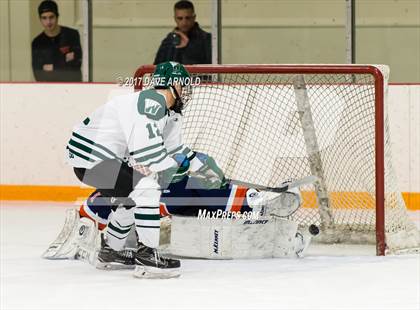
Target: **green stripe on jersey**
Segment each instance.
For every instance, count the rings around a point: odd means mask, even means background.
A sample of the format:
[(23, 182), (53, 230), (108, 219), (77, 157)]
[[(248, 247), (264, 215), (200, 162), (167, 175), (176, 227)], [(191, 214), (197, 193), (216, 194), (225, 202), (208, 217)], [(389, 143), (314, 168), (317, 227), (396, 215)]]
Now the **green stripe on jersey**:
[(93, 141), (89, 139), (82, 136), (81, 135), (74, 132), (73, 131), (72, 135), (77, 138), (95, 146), (101, 149), (106, 152), (114, 158), (118, 158), (116, 154), (104, 146), (100, 144), (96, 143)]
[(168, 156), (166, 152), (165, 152), (162, 157), (155, 161), (152, 161), (146, 164), (143, 164), (144, 166), (149, 167), (150, 165), (160, 163), (162, 161)]
[(91, 162), (95, 162), (96, 161), (92, 159), (82, 154), (81, 154), (74, 150), (69, 147), (67, 147), (71, 154), (72, 153), (74, 155), (75, 155), (87, 161)]
[(146, 161), (151, 159), (155, 159), (159, 157), (163, 152), (165, 156), (167, 153), (166, 149), (162, 148), (162, 149), (156, 152), (142, 157), (134, 158), (136, 162), (144, 163)]
[(137, 151), (130, 152), (130, 154), (131, 156), (151, 150), (155, 148), (157, 148), (161, 146), (163, 146), (163, 142), (159, 143), (140, 149), (136, 150)]
[(163, 157), (155, 161), (148, 163), (147, 166), (151, 166), (150, 165), (159, 163), (165, 159), (166, 157), (167, 159), (167, 152)]
[(182, 150), (183, 146), (182, 144), (181, 146), (180, 146), (169, 152), (167, 153), (170, 155), (171, 155), (178, 152), (178, 151)]
[(79, 149), (80, 150), (84, 151), (90, 154), (94, 155), (103, 160), (109, 159), (111, 158), (107, 157), (101, 153), (98, 152), (86, 146), (75, 141), (71, 139), (69, 142), (69, 145), (71, 145)]

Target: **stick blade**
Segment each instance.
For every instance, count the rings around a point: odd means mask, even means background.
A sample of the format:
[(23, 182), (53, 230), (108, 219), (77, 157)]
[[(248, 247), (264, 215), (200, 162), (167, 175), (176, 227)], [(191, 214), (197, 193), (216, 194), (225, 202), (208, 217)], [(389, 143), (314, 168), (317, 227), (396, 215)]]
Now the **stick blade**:
[(318, 179), (318, 177), (311, 175), (305, 177), (301, 179), (296, 180), (283, 186), (277, 187), (270, 187), (262, 185), (245, 182), (237, 180), (230, 180), (230, 183), (240, 186), (251, 188), (254, 188), (262, 191), (266, 191), (275, 192), (279, 193), (287, 191), (289, 189), (298, 187), (316, 182)]

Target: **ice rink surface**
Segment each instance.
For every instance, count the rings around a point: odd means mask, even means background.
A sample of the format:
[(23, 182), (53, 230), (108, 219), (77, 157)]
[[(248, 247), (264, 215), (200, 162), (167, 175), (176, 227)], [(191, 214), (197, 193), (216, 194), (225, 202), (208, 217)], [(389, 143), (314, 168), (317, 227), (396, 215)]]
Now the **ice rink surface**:
[[(39, 258), (41, 254), (60, 231), (64, 221), (65, 210), (72, 204), (44, 203), (0, 202), (1, 234), (1, 309), (73, 309), (124, 309), (326, 309), (372, 309), (379, 310), (420, 309), (420, 258), (419, 254), (379, 257), (374, 256), (374, 247), (360, 247), (322, 248), (313, 246), (304, 259), (282, 259), (218, 261), (182, 259), (182, 275), (179, 279), (157, 280), (134, 279), (131, 271), (102, 271), (80, 261), (50, 261)], [(420, 224), (420, 212), (410, 214)]]

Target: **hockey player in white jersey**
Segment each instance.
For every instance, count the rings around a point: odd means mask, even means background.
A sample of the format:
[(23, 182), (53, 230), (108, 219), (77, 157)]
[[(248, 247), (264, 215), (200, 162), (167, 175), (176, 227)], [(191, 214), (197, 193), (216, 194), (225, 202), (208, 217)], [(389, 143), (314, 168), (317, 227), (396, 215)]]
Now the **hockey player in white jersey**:
[[(183, 177), (190, 168), (193, 152), (182, 144), (181, 135), (181, 111), (192, 89), (184, 84), (191, 77), (183, 65), (173, 62), (158, 64), (153, 75), (154, 88), (131, 94), (117, 97), (100, 107), (91, 115), (75, 127), (67, 147), (69, 163), (74, 167), (74, 172), (80, 181), (97, 189), (107, 197), (112, 197), (113, 211), (106, 239), (98, 256), (103, 260), (120, 259), (135, 263), (136, 267), (134, 274), (137, 277), (154, 277), (165, 278), (179, 276), (180, 261), (163, 257), (158, 253), (160, 223), (159, 202), (162, 188), (178, 178)], [(139, 243), (138, 248), (133, 257), (122, 251), (128, 233), (132, 225), (135, 225)], [(130, 158), (130, 165), (123, 159)]]

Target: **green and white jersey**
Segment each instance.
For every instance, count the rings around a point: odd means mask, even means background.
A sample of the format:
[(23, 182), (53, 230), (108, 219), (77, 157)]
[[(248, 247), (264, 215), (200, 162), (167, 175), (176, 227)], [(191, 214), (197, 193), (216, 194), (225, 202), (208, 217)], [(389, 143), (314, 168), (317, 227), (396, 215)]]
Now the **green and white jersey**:
[(189, 149), (183, 146), (181, 133), (182, 123), (182, 116), (166, 108), (165, 97), (154, 89), (144, 91), (116, 97), (95, 111), (81, 123), (74, 127), (72, 136), (67, 145), (68, 161), (73, 167), (77, 167), (90, 169), (99, 162), (106, 159), (119, 159), (124, 160), (130, 156), (137, 163), (147, 167), (156, 172), (173, 167), (176, 163), (169, 155), (182, 152), (188, 155)]

